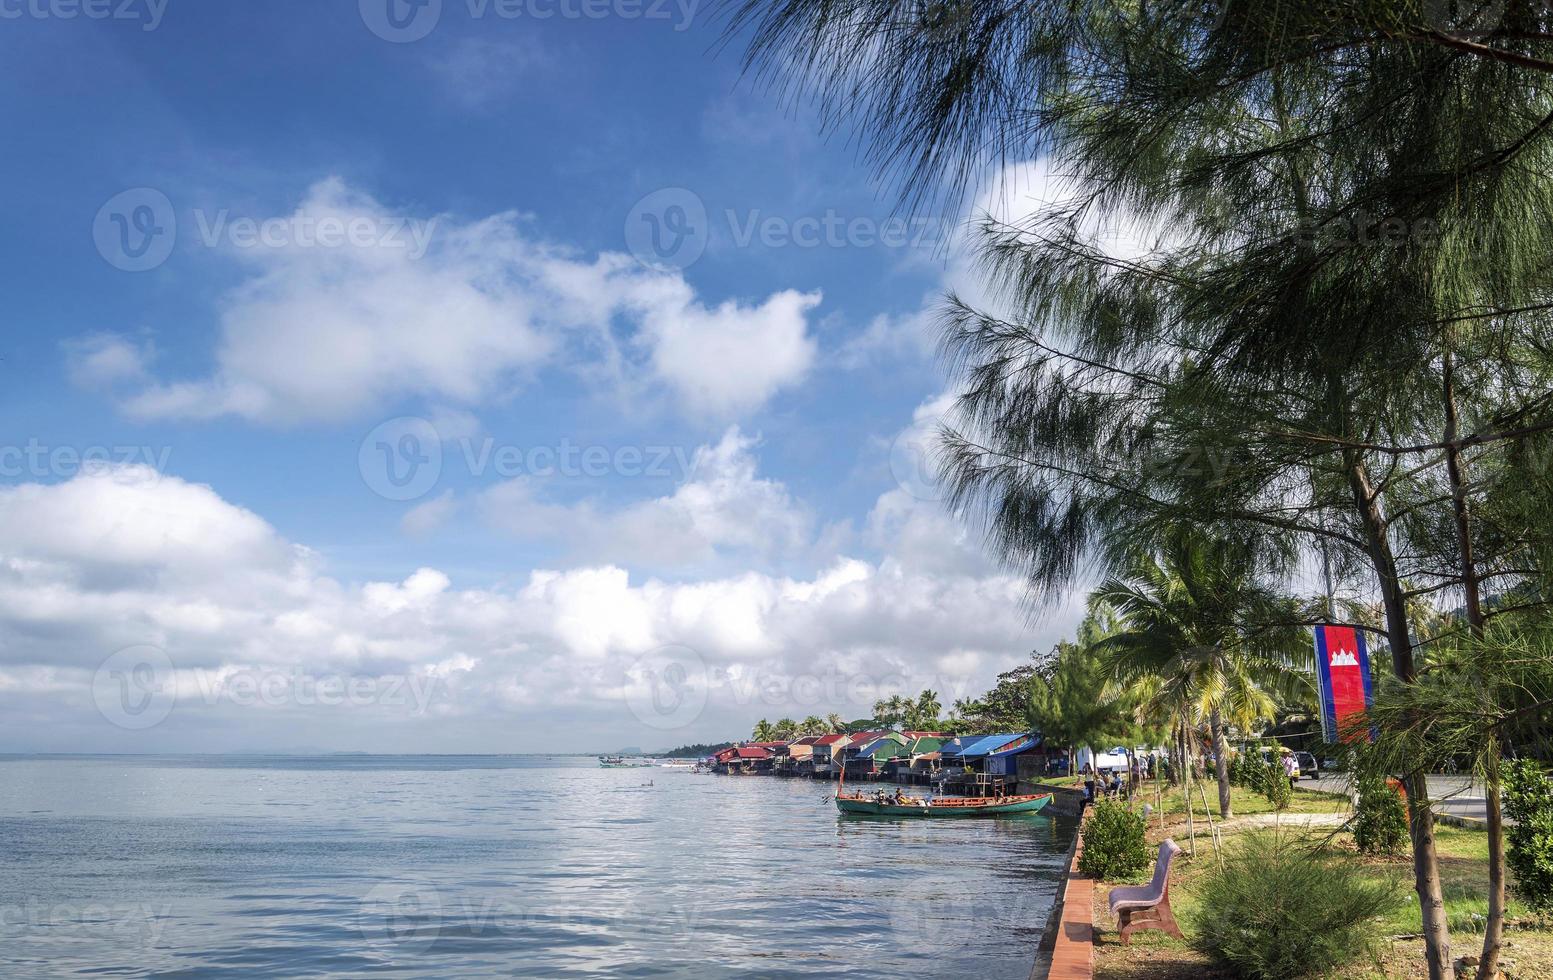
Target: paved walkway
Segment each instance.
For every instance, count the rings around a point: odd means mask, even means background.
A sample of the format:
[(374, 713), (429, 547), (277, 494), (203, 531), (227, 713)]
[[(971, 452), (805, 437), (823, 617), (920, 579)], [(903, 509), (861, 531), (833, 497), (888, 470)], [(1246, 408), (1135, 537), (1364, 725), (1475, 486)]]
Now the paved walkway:
[[(1448, 817), (1481, 822), (1486, 820), (1486, 807), (1482, 789), (1469, 776), (1431, 775), (1426, 778), (1430, 796), (1434, 803), (1436, 813)], [(1336, 774), (1316, 780), (1301, 780), (1299, 787), (1350, 796), (1353, 792), (1350, 780), (1346, 775)]]

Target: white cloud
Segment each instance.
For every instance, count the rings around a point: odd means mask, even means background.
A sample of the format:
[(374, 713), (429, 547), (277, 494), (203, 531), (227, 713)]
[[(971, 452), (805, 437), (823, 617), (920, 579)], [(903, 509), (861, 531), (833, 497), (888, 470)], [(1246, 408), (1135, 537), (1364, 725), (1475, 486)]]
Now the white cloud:
[(922, 361), (930, 360), (934, 352), (938, 327), (935, 311), (943, 297), (934, 293), (917, 311), (895, 316), (881, 314), (874, 317), (864, 330), (847, 339), (837, 353), (836, 364), (843, 369), (856, 369), (903, 359)]
[(460, 507), (453, 490), (447, 490), (437, 496), (412, 508), (400, 519), (400, 528), (406, 534), (417, 537), (429, 535), (446, 524)]
[[(611, 563), (530, 574), (517, 588), (461, 588), (440, 571), (424, 567), (400, 581), (342, 583), (325, 575), (318, 555), (281, 537), (265, 521), (204, 487), (134, 468), (9, 489), (0, 495), (0, 726), (7, 744), (37, 748), (192, 749), (309, 746), (427, 751), (600, 748), (622, 744), (663, 744), (737, 734), (759, 715), (860, 712), (873, 694), (933, 684), (955, 696), (978, 691), (1036, 644), (1019, 609), (1023, 586), (1006, 575), (919, 569), (906, 557), (870, 562), (836, 556), (811, 577), (746, 572), (685, 582), (640, 578)], [(177, 669), (178, 704), (166, 722), (143, 734), (110, 727), (92, 708), (91, 674), (111, 652), (135, 644), (154, 644)], [(423, 710), (383, 704), (333, 709), (294, 703), (254, 707), (209, 696), (220, 684), (253, 671), (372, 679), (403, 676), (435, 693)], [(625, 700), (628, 676), (645, 653), (672, 643), (691, 649), (705, 662), (708, 708), (682, 730), (646, 728)], [(746, 441), (732, 433), (708, 453), (709, 478), (695, 492), (717, 496), (712, 484), (746, 485)], [(769, 691), (766, 680), (803, 677), (839, 679), (835, 685)]]
[(529, 478), (512, 479), (483, 492), (479, 503), (487, 523), (517, 537), (557, 540), (577, 558), (618, 562), (646, 568), (704, 567), (731, 555), (746, 561), (787, 557), (804, 550), (811, 536), (812, 519), (781, 483), (758, 477), (755, 440), (730, 427), (718, 443), (700, 447), (693, 456), (687, 478), (669, 495), (612, 508), (589, 501), (565, 505), (543, 499), (544, 482)]
[(730, 300), (711, 310), (690, 301), (689, 288), (682, 281), (673, 283), (665, 293), (654, 289), (652, 298), (641, 307), (644, 328), (654, 370), (693, 411), (708, 413), (717, 418), (739, 417), (755, 410), (780, 390), (805, 376), (813, 363), (816, 347), (808, 332), (808, 312), (820, 303), (821, 295), (787, 290), (774, 294), (759, 306), (747, 307)]
[[(511, 212), (469, 222), (397, 214), (337, 178), (315, 183), (294, 213), (264, 225), (274, 231), (268, 242), (236, 238), (236, 218), (205, 214), (201, 225), (253, 270), (252, 277), (221, 300), (214, 370), (207, 378), (146, 384), (123, 400), (123, 409), (138, 419), (235, 417), (278, 424), (352, 419), (405, 397), (421, 397), (445, 412), (459, 412), (517, 391), (534, 371), (566, 350), (582, 375), (602, 365), (613, 382), (624, 374), (670, 392), (686, 410), (728, 420), (756, 410), (778, 391), (802, 381), (814, 358), (807, 317), (820, 295), (782, 290), (753, 305), (730, 300), (708, 307), (678, 273), (648, 270), (624, 254), (604, 253), (587, 263), (564, 248), (527, 237)], [(370, 235), (319, 245), (325, 225), (372, 230)], [(96, 341), (115, 350), (123, 361), (122, 341)]]
[(64, 345), (68, 373), (73, 383), (84, 388), (95, 388), (143, 380), (151, 353), (148, 346), (135, 343), (126, 337), (109, 333), (98, 333), (68, 341)]
[(497, 40), (476, 37), (462, 38), (442, 48), (434, 50), (427, 63), (433, 77), (450, 98), (469, 109), (482, 109), (518, 93), (524, 82), (553, 64), (553, 59), (532, 35), (510, 40)]

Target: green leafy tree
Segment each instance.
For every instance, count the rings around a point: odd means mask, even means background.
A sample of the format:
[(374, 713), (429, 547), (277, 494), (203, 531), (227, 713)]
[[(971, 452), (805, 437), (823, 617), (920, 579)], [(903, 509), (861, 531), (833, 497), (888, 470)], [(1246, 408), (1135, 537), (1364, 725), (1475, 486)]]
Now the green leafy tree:
[(1232, 816), (1227, 722), (1246, 728), (1274, 713), (1277, 704), (1269, 690), (1302, 684), (1304, 674), (1294, 668), (1305, 648), (1306, 633), (1289, 628), (1251, 630), (1250, 626), (1294, 619), (1286, 603), (1257, 582), (1259, 554), (1252, 548), (1228, 539), (1210, 540), (1192, 528), (1176, 527), (1165, 533), (1158, 552), (1137, 553), (1122, 575), (1105, 581), (1092, 595), (1092, 600), (1116, 610), (1120, 627), (1096, 646), (1111, 671), (1126, 683), (1154, 680), (1149, 698), (1156, 703), (1174, 705), (1183, 717), (1206, 717), (1214, 749), (1221, 819)]
[(820, 735), (827, 733), (826, 721), (812, 714), (799, 723), (797, 735), (801, 737)]
[(942, 707), (937, 693), (929, 689), (925, 689), (919, 695), (909, 712), (909, 720), (912, 730), (923, 731), (937, 730)]
[(760, 742), (775, 741), (774, 727), (770, 722), (765, 719), (761, 719), (753, 728), (751, 737), (753, 741)]
[(1075, 772), (1075, 752), (1082, 747), (1090, 749), (1128, 739), (1130, 706), (1116, 697), (1109, 671), (1091, 647), (1064, 641), (1055, 648), (1049, 669), (1033, 676), (1029, 681), (1028, 707), (1024, 723), (1042, 734), (1045, 744), (1068, 747), (1070, 774)]

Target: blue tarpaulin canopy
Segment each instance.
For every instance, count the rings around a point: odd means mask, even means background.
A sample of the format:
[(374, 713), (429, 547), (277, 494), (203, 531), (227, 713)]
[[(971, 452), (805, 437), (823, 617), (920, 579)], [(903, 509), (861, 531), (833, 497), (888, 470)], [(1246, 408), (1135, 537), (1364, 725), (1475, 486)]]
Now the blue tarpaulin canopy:
[(969, 735), (954, 738), (943, 744), (940, 749), (942, 758), (958, 757), (962, 751), (985, 737), (980, 735)]
[(991, 753), (988, 757), (999, 758), (1017, 754), (1040, 747), (1042, 740), (1041, 736), (1035, 732), (1021, 737), (1017, 741)]
[(990, 755), (1006, 747), (1011, 743), (1028, 737), (1021, 733), (1012, 733), (986, 736), (963, 748), (958, 754), (961, 758), (973, 758)]

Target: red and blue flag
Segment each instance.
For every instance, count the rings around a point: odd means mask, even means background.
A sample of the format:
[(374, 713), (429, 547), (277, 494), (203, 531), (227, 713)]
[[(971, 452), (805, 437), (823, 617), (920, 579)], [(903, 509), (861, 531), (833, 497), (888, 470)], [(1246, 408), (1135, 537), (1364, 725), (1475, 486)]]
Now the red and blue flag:
[(1316, 668), (1321, 707), (1323, 734), (1327, 742), (1338, 742), (1350, 716), (1366, 711), (1371, 705), (1373, 698), (1370, 664), (1364, 634), (1350, 627), (1320, 626), (1315, 628)]

